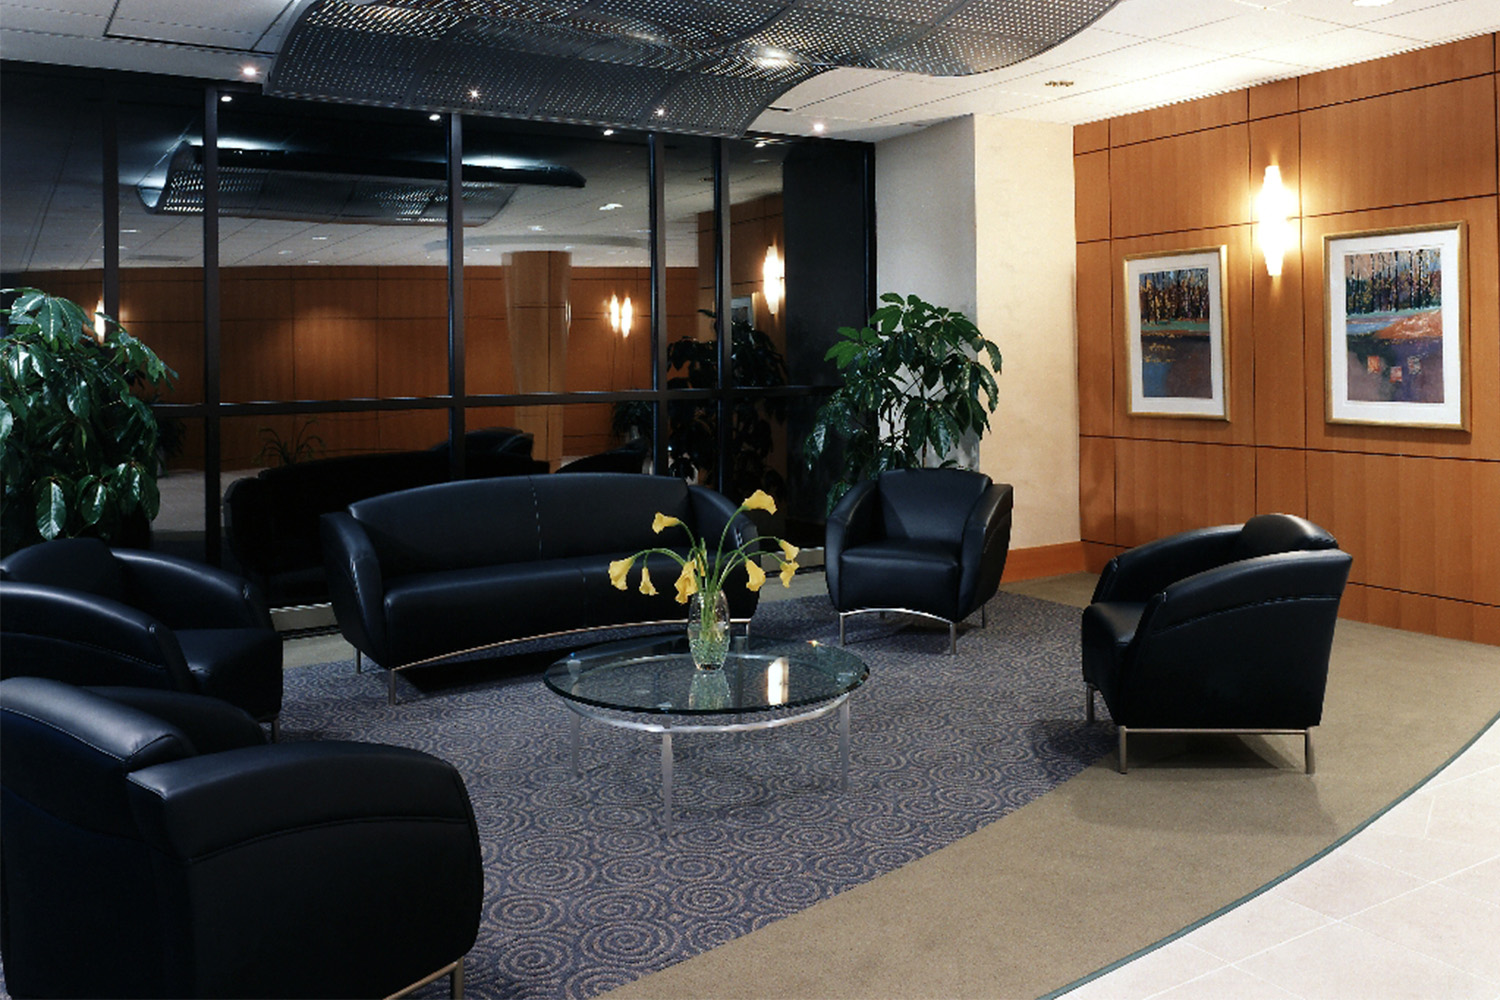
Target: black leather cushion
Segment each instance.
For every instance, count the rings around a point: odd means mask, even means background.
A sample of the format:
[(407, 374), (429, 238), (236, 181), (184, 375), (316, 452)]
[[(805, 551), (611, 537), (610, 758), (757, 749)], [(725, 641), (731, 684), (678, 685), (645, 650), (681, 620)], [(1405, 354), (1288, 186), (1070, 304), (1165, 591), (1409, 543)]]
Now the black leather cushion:
[(958, 546), (951, 541), (905, 540), (886, 539), (871, 542), (843, 551), (841, 558), (843, 581), (842, 601), (849, 607), (868, 608), (897, 608), (924, 612), (952, 620), (960, 617), (954, 606), (960, 575)]
[(894, 539), (909, 539), (951, 543), (962, 538), (969, 514), (991, 482), (988, 477), (957, 469), (920, 469), (885, 472), (879, 476), (879, 508), (885, 536)]
[(240, 707), (256, 718), (269, 718), (279, 712), (283, 691), (283, 677), (281, 669), (270, 669), (271, 664), (280, 665), (282, 653), (280, 636), (272, 630), (256, 628), (233, 629), (179, 629), (174, 631), (199, 692), (222, 699)]
[(1291, 551), (1314, 551), (1337, 548), (1337, 542), (1329, 532), (1304, 518), (1283, 514), (1270, 514), (1253, 517), (1242, 527), (1232, 547), (1230, 559), (1237, 560)]
[(105, 542), (91, 538), (56, 539), (50, 542), (21, 549), (6, 557), (0, 565), (0, 578), (75, 590), (131, 604), (124, 573)]
[(541, 556), (536, 507), (531, 476), (517, 478), (444, 483), (372, 498), (350, 505), (349, 513), (361, 524), (379, 553), (381, 567), (388, 581), (401, 576), (538, 560)]
[[(692, 523), (688, 486), (682, 481), (671, 477), (647, 477), (614, 473), (582, 473), (561, 479), (543, 478), (534, 479), (542, 556), (547, 559), (566, 558), (619, 551), (628, 553), (651, 547), (686, 548), (687, 534), (677, 526), (656, 534), (650, 529), (657, 512)], [(706, 541), (712, 550), (717, 543), (717, 536)]]

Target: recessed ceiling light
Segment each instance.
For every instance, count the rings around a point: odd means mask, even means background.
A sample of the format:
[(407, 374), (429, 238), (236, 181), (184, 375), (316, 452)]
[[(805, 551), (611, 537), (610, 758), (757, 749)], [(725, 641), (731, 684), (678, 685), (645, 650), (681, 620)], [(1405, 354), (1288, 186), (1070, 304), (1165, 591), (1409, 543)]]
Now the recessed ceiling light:
[(471, 88), (468, 93), (468, 96), (472, 99), (478, 99), (480, 96), (480, 91), (476, 88)]
[(539, 232), (544, 231), (544, 227), (540, 225), (531, 225), (527, 227), (531, 231), (535, 232)]
[(625, 207), (620, 203), (612, 202), (600, 206), (599, 211), (612, 211)]
[(1053, 80), (1045, 81), (1044, 85), (1048, 87), (1059, 88), (1064, 88), (1074, 86), (1074, 81), (1070, 80), (1060, 80)]
[(309, 264), (319, 264), (322, 262), (317, 259), (310, 259), (306, 261)]
[(657, 107), (654, 113), (656, 117), (665, 117), (667, 113), (667, 109), (663, 106), (664, 107)]
[(220, 101), (223, 103), (230, 103), (233, 99), (232, 95), (226, 94), (220, 96)]
[(313, 240), (327, 240), (330, 238), (325, 235), (315, 235), (310, 238)]
[(124, 234), (133, 234), (138, 232), (140, 230), (132, 228), (122, 229), (119, 231)]
[(612, 128), (605, 128), (602, 134), (607, 137), (615, 134), (615, 130)]
[(259, 68), (253, 65), (244, 65), (241, 69), (241, 75), (248, 79), (256, 79), (259, 75)]
[(767, 140), (759, 140), (754, 144), (754, 148), (759, 149), (764, 148), (767, 144)]
[(431, 113), (428, 117), (428, 121), (436, 122), (440, 121), (442, 116), (438, 113)]
[(814, 122), (812, 125), (812, 129), (814, 133), (821, 134), (826, 131), (826, 125), (822, 122)]

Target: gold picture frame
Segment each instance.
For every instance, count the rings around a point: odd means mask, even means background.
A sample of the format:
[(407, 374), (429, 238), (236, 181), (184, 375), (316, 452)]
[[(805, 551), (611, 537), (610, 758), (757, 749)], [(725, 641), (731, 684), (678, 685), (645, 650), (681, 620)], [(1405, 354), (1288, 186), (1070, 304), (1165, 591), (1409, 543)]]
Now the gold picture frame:
[(1125, 348), (1129, 382), (1128, 409), (1130, 415), (1229, 420), (1227, 325), (1227, 245), (1168, 252), (1135, 254), (1124, 257)]

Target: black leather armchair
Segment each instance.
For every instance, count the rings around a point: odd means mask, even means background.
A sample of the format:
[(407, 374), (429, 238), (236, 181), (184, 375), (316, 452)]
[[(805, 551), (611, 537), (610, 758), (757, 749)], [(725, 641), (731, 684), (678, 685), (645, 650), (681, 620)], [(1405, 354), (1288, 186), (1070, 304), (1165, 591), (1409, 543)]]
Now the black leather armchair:
[(0, 682), (0, 936), (7, 990), (17, 997), (327, 997), (386, 996), (448, 973), (461, 995), (462, 959), (475, 940), (481, 910), (482, 874), (475, 820), (463, 782), (451, 765), (416, 750), (351, 742), (266, 745), (258, 725), (232, 705), (199, 695), (137, 688), (77, 688), (46, 678), (20, 677)]
[(1298, 733), (1304, 737), (1306, 773), (1315, 772), (1311, 729), (1320, 723), (1335, 621), (1352, 560), (1327, 531), (1298, 516), (1270, 514), (1253, 517), (1246, 524), (1203, 528), (1163, 538), (1121, 553), (1105, 567), (1082, 621), (1082, 659), (1088, 720), (1094, 720), (1094, 692), (1101, 694), (1118, 729), (1120, 773), (1127, 772), (1127, 737), (1130, 732)]
[(826, 576), (831, 599), (839, 615), (841, 645), (845, 639), (845, 619), (850, 615), (874, 611), (899, 611), (934, 618), (949, 624), (950, 652), (956, 653), (956, 626), (995, 595), (1004, 571), (1012, 525), (1013, 491), (1009, 484), (995, 484), (984, 474), (958, 469), (893, 470), (855, 486), (839, 501), (827, 522), (825, 548)]
[(143, 550), (110, 547), (95, 538), (50, 540), (18, 551), (0, 561), (0, 676), (44, 676), (75, 684), (129, 685), (202, 693), (226, 700), (274, 727), (282, 699), (282, 645), (258, 591), (244, 579), (202, 563)]

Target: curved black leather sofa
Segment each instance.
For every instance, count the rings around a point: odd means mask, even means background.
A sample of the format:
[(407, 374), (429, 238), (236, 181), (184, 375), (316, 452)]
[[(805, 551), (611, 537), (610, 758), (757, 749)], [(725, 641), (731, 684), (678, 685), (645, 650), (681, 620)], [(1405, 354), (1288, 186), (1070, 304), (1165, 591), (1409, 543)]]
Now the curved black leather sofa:
[(283, 694), (282, 644), (257, 588), (242, 578), (203, 563), (145, 550), (110, 547), (96, 538), (54, 539), (18, 550), (0, 562), (0, 676), (43, 676), (74, 684), (128, 685), (200, 693), (220, 698), (275, 726)]
[(857, 485), (844, 495), (828, 517), (825, 546), (826, 575), (831, 600), (839, 614), (841, 645), (844, 641), (846, 616), (871, 611), (901, 611), (939, 619), (949, 624), (950, 652), (956, 652), (956, 626), (996, 594), (1008, 555), (1014, 503), (1012, 488), (975, 471), (947, 468), (891, 470)]
[(1119, 771), (1127, 771), (1127, 735), (1133, 731), (1295, 732), (1304, 735), (1305, 771), (1315, 771), (1310, 730), (1320, 723), (1336, 615), (1353, 559), (1325, 529), (1294, 515), (1267, 514), (1236, 524), (1202, 528), (1159, 539), (1117, 555), (1106, 565), (1082, 619), (1082, 661), (1087, 718), (1094, 719), (1094, 692), (1101, 694), (1119, 731)]
[(8, 992), (19, 997), (385, 997), (447, 970), (461, 984), (462, 958), (474, 944), (482, 907), (483, 877), (476, 823), (462, 779), (450, 764), (412, 749), (339, 741), (267, 745), (256, 722), (229, 704), (199, 695), (139, 688), (78, 688), (46, 678), (22, 677), (0, 681), (0, 946)]
[[(689, 540), (681, 527), (651, 532), (656, 512), (679, 518), (713, 548), (728, 524), (726, 551), (756, 537), (756, 527), (742, 514), (729, 525), (737, 506), (716, 492), (672, 478), (622, 473), (580, 473), (566, 476), (531, 476), (446, 483), (369, 498), (322, 519), (323, 543), (333, 608), (342, 634), (362, 654), (390, 671), (390, 698), (394, 700), (396, 671), (455, 654), (522, 639), (607, 627), (686, 620), (685, 605), (675, 602), (671, 586), (681, 569), (669, 556), (654, 555), (646, 563), (660, 592), (652, 597), (612, 587), (607, 564), (652, 546), (685, 550)], [(734, 619), (749, 620), (759, 597), (746, 588), (743, 567), (730, 576), (725, 588)]]
[[(245, 575), (259, 585), (272, 607), (327, 601), (318, 519), (325, 513), (344, 510), (352, 502), (387, 493), (450, 480), (449, 448), (444, 442), (428, 450), (352, 455), (303, 461), (264, 470), (231, 483), (224, 496), (225, 536), (230, 552)], [(546, 473), (547, 464), (531, 457), (531, 435), (509, 428), (490, 428), (466, 434), (466, 477), (477, 478)]]

